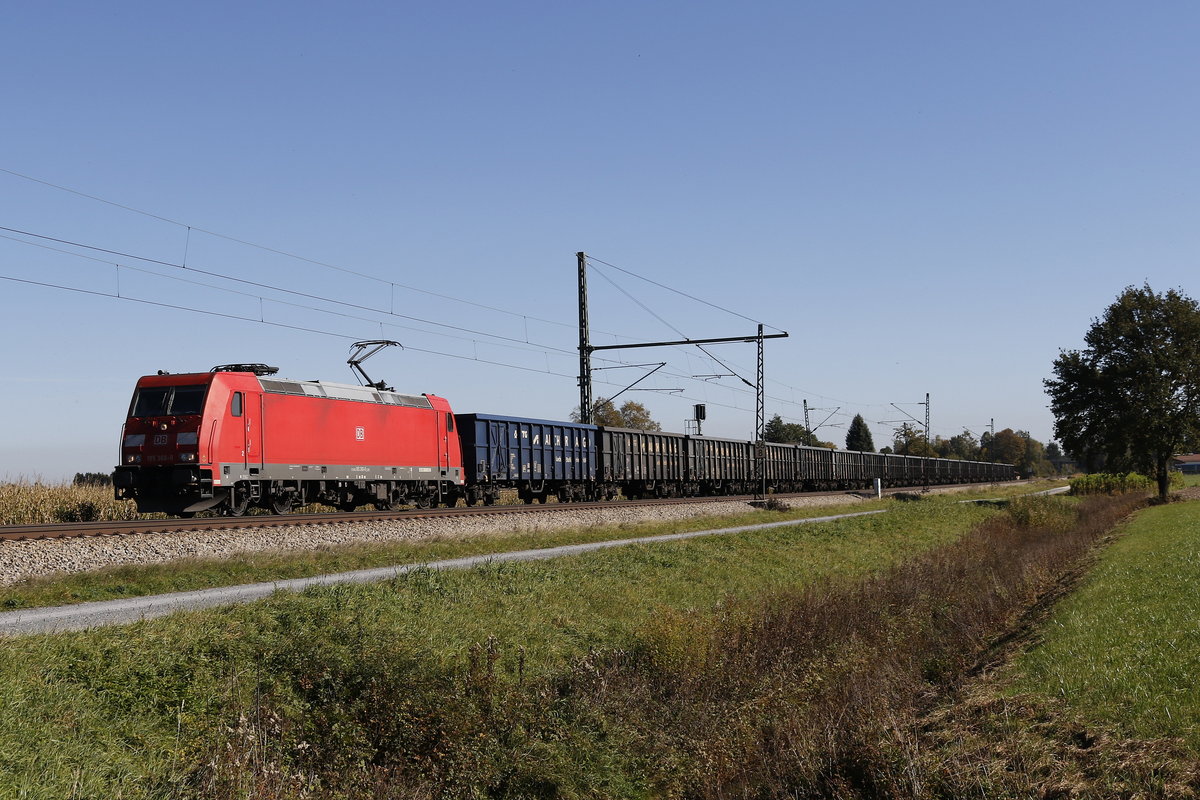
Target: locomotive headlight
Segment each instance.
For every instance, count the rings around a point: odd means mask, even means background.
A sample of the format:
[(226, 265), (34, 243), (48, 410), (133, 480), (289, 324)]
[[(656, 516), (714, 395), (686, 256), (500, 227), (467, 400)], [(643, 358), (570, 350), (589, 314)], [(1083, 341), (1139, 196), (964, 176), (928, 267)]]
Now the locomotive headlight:
[(126, 457), (126, 462), (132, 464), (141, 462), (141, 454), (131, 454)]
[(197, 457), (197, 453), (180, 453), (180, 460), (184, 462), (192, 462), (196, 461)]

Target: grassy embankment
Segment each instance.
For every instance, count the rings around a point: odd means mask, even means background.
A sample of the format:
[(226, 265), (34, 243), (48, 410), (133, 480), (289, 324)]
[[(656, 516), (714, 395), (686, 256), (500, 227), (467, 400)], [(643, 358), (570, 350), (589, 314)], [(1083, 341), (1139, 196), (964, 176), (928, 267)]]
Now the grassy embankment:
[(858, 520), (624, 549), (546, 563), (493, 566), (462, 573), (419, 573), (385, 584), (284, 595), (247, 607), (184, 615), (125, 628), (0, 642), (0, 766), (10, 796), (210, 797), (531, 796), (591, 797), (842, 796), (965, 796), (981, 785), (977, 775), (946, 773), (919, 719), (930, 698), (956, 685), (988, 643), (1127, 506), (1046, 497), (1021, 503), (1004, 512), (935, 498)]
[(1042, 641), (1019, 660), (1015, 689), (1061, 699), (1069, 709), (1091, 722), (1113, 727), (1132, 737), (1182, 737), (1193, 750), (1200, 750), (1200, 501), (1154, 507), (1139, 514), (1127, 527), (1122, 538), (1109, 548), (1078, 590), (1057, 607), (1042, 633)]
[[(386, 544), (362, 544), (308, 551), (262, 551), (224, 559), (186, 559), (163, 564), (112, 567), (85, 573), (37, 578), (0, 586), (0, 610), (85, 602), (310, 576), (375, 567), (419, 563), (491, 553), (700, 530), (814, 517), (891, 507), (889, 501), (826, 507), (802, 508), (787, 512), (756, 511), (734, 516), (700, 517), (666, 523), (629, 524), (574, 530), (532, 532), (523, 530), (518, 519), (510, 532), (486, 536), (446, 538)], [(1007, 497), (1030, 491), (1027, 485), (1014, 485), (955, 493), (954, 500), (984, 497)], [(66, 492), (59, 501), (52, 492), (39, 493), (44, 508), (68, 503), (74, 495)], [(3, 495), (0, 491), (0, 510), (4, 510)]]

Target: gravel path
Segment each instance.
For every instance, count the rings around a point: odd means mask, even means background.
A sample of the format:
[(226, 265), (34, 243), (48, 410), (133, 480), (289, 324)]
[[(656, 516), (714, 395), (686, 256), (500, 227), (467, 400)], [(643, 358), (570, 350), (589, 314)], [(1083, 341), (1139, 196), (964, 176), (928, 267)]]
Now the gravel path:
[[(220, 559), (251, 552), (330, 548), (350, 544), (390, 542), (492, 534), (515, 531), (529, 532), (559, 530), (566, 528), (627, 525), (645, 522), (746, 513), (750, 508), (746, 502), (727, 501), (650, 507), (622, 507), (618, 504), (598, 510), (536, 513), (513, 516), (466, 517), (455, 519), (421, 519), (190, 532), (101, 537), (0, 542), (0, 586), (33, 577), (81, 572), (119, 565), (161, 563), (185, 558)], [(847, 495), (788, 498), (785, 502), (793, 508), (855, 504), (863, 501), (859, 496)]]

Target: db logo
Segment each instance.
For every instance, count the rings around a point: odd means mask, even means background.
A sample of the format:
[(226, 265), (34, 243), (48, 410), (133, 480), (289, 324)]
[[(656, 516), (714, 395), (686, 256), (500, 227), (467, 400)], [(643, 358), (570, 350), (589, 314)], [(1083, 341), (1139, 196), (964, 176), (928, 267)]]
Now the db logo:
[(163, 434), (159, 434), (154, 436), (153, 443), (155, 445), (166, 445), (168, 439), (167, 435)]
[(357, 441), (365, 441), (365, 428), (361, 426), (355, 427), (355, 437)]

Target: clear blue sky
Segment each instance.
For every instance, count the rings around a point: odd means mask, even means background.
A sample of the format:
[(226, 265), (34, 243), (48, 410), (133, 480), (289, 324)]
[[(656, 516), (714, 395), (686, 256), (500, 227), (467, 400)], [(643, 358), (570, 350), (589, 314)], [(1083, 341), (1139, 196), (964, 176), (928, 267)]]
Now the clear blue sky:
[[(593, 343), (748, 335), (759, 320), (792, 336), (767, 343), (767, 413), (802, 422), (802, 405), (841, 410), (818, 435), (842, 443), (850, 416), (862, 412), (881, 447), (898, 419), (931, 392), (934, 434), (1011, 427), (1050, 441), (1053, 427), (1042, 385), (1060, 348), (1079, 348), (1088, 325), (1130, 283), (1198, 295), (1200, 7), (1193, 3), (629, 3), (117, 3), (16, 4), (7, 10), (0, 53), (5, 79), (0, 164), (0, 226), (121, 252), (120, 256), (53, 245), (100, 261), (31, 246), (50, 243), (0, 230), (0, 276), (86, 289), (91, 295), (0, 279), (0, 322), (7, 390), (0, 395), (0, 476), (55, 479), (113, 467), (120, 426), (137, 376), (251, 360), (278, 365), (285, 376), (354, 382), (345, 360), (351, 339), (389, 337), (407, 345), (367, 361), (368, 371), (404, 390), (443, 394), (456, 409), (563, 418), (578, 404), (575, 254), (577, 250), (735, 313), (698, 303), (605, 267), (590, 273)], [(692, 348), (613, 355), (630, 363), (669, 362), (639, 387), (685, 391), (632, 393), (670, 430), (681, 430), (694, 402), (710, 404), (705, 434), (751, 438), (755, 395), (735, 378), (693, 379), (728, 371)], [(754, 379), (754, 347), (724, 344), (711, 350), (734, 371)], [(597, 372), (597, 394), (611, 394), (641, 373), (631, 369)], [(311, 295), (306, 298), (139, 260), (134, 255)], [(110, 297), (123, 297), (275, 322), (268, 325)], [(46, 183), (148, 213), (138, 214)], [(302, 256), (299, 261), (236, 240)]]

